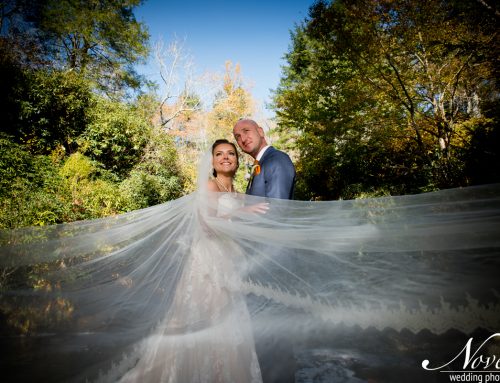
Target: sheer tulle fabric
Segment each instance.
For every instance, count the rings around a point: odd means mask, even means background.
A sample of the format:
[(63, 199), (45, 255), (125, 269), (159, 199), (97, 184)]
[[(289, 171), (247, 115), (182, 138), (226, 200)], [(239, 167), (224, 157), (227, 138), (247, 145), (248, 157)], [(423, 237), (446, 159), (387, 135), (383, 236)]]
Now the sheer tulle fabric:
[[(50, 377), (49, 381), (194, 382), (262, 382), (256, 347), (271, 337), (282, 336), (291, 342), (348, 328), (443, 333), (451, 329), (467, 334), (479, 328), (493, 332), (500, 328), (499, 264), (500, 234), (500, 184), (456, 189), (418, 195), (347, 201), (318, 202), (270, 200), (267, 214), (253, 214), (248, 207), (266, 200), (240, 194), (210, 193), (205, 190), (206, 176), (201, 176), (199, 191), (175, 201), (111, 218), (53, 226), (1, 232), (1, 264), (3, 274), (0, 307), (4, 354), (15, 352), (18, 357), (3, 359), (2, 369), (17, 370), (17, 377)], [(37, 290), (22, 281), (23, 276), (37, 277)], [(208, 174), (209, 157), (202, 160), (201, 174)], [(273, 355), (259, 355), (260, 362)]]

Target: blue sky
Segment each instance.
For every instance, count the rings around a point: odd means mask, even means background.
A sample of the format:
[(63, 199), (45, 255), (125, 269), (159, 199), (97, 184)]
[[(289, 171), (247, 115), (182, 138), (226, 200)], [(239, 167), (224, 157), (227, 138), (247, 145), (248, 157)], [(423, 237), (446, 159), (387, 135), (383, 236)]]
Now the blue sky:
[[(287, 0), (207, 1), (149, 0), (135, 10), (136, 19), (148, 25), (152, 44), (162, 38), (166, 44), (176, 38), (183, 41), (183, 46), (191, 56), (198, 74), (206, 71), (223, 73), (226, 60), (240, 64), (243, 78), (253, 85), (251, 91), (254, 98), (262, 102), (270, 101), (270, 89), (275, 89), (278, 85), (281, 73), (281, 67), (284, 63), (283, 58), (290, 45), (290, 31), (307, 17), (309, 8), (315, 0)], [(155, 81), (156, 71), (153, 65), (138, 70)]]

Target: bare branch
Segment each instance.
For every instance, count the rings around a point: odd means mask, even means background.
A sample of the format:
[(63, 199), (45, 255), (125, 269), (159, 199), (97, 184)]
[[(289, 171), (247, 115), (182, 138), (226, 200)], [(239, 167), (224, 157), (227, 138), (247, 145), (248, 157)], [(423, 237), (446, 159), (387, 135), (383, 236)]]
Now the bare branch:
[(208, 99), (209, 94), (214, 94), (217, 88), (207, 83), (207, 78), (203, 76), (195, 76), (193, 60), (184, 47), (183, 42), (176, 38), (172, 42), (166, 45), (163, 40), (159, 40), (155, 45), (153, 52), (158, 67), (161, 80), (161, 84), (160, 123), (165, 129), (170, 122), (183, 114), (201, 109), (202, 102)]

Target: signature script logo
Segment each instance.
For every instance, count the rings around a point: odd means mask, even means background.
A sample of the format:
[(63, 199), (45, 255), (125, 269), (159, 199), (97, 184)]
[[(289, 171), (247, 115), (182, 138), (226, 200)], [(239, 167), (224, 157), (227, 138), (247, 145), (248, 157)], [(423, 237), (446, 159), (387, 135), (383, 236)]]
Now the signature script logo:
[(426, 370), (430, 371), (441, 370), (449, 366), (456, 361), (463, 355), (463, 370), (473, 371), (484, 370), (493, 367), (498, 370), (500, 369), (500, 358), (495, 355), (486, 356), (480, 352), (484, 351), (484, 346), (492, 339), (496, 337), (500, 337), (500, 333), (495, 333), (487, 338), (474, 352), (472, 346), (473, 337), (471, 337), (467, 342), (462, 350), (452, 359), (448, 362), (440, 366), (434, 367), (430, 367), (430, 361), (427, 359), (422, 362), (422, 367)]

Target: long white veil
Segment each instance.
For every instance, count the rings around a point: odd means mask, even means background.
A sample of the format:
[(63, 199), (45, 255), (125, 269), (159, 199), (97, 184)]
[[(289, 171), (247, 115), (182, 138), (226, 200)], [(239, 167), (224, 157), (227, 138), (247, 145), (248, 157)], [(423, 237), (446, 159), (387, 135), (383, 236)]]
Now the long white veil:
[[(219, 198), (223, 193), (208, 193), (205, 187), (209, 161), (207, 156), (202, 162), (198, 192), (164, 204), (105, 219), (1, 232), (0, 281), (0, 368), (2, 381), (74, 381), (117, 380), (133, 367), (144, 354), (140, 347), (142, 341), (161, 330), (164, 338), (171, 335), (164, 328), (166, 318), (172, 318), (177, 293), (182, 286), (182, 278), (195, 246), (201, 247), (209, 261), (214, 242), (227, 258), (240, 253), (231, 272), (232, 286), (245, 297), (259, 360), (262, 364), (280, 364), (278, 352), (282, 340), (294, 350), (296, 369), (308, 350), (358, 348), (371, 342), (373, 348), (379, 347), (381, 336), (392, 340), (391, 352), (397, 357), (408, 351), (408, 345), (422, 339), (429, 348), (447, 347), (459, 351), (457, 344), (472, 334), (489, 334), (500, 330), (500, 184), (447, 190), (417, 195), (345, 201), (319, 202), (272, 200), (238, 194), (236, 206), (220, 214)], [(183, 340), (178, 336), (220, 325), (220, 318), (197, 318), (196, 325), (180, 327), (170, 336)], [(262, 202), (270, 203), (267, 214), (256, 214), (244, 208)]]

